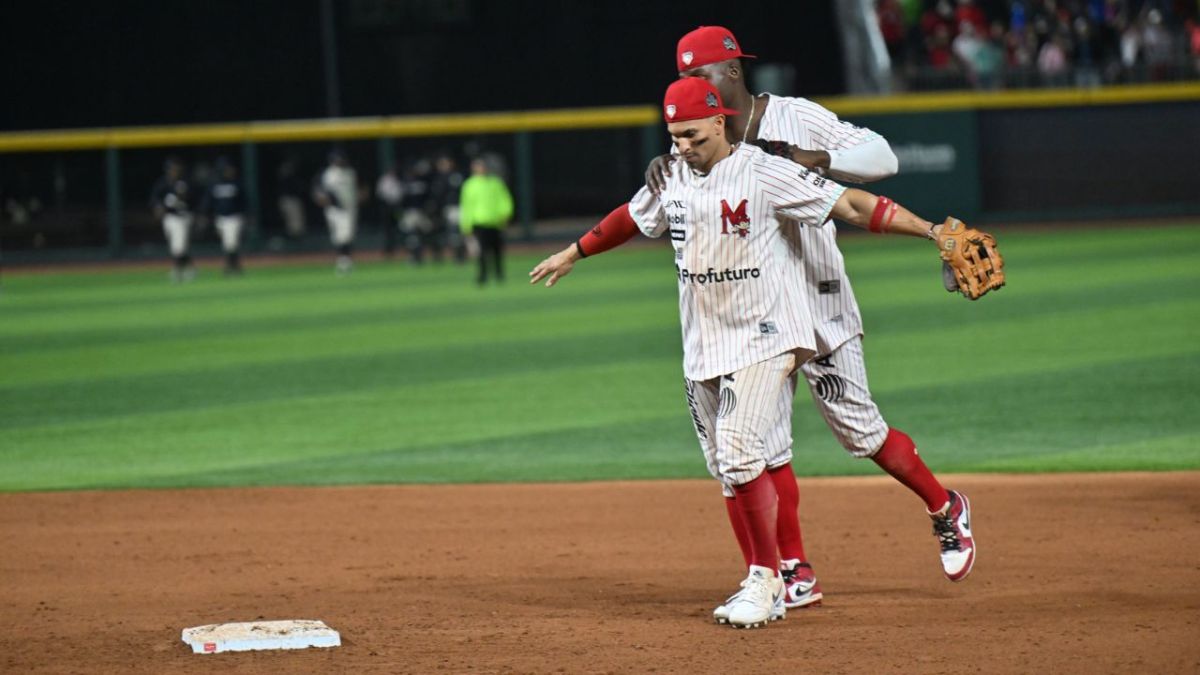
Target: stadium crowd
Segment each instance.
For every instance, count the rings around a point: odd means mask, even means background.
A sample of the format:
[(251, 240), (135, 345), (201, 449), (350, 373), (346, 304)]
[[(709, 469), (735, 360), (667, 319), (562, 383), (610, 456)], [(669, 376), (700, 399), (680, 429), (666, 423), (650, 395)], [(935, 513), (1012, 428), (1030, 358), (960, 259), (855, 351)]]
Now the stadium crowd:
[(892, 61), (897, 89), (917, 90), (973, 88), (988, 89), (1051, 86), (1098, 86), (1105, 84), (1200, 78), (1200, 4), (1193, 0), (878, 0), (877, 11), (881, 33)]

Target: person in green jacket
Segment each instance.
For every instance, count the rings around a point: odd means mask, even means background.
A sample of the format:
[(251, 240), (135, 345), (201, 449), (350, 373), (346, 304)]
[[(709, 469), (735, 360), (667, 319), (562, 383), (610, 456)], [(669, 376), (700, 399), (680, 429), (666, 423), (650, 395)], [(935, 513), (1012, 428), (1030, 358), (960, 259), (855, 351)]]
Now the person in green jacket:
[(460, 228), (465, 237), (474, 236), (479, 248), (479, 271), (477, 281), (482, 286), (487, 282), (489, 263), (493, 269), (497, 281), (503, 281), (503, 265), (502, 260), (504, 244), (503, 231), (513, 214), (513, 200), (508, 188), (500, 177), (493, 174), (483, 158), (475, 158), (471, 164), (471, 175), (462, 185), (460, 196)]

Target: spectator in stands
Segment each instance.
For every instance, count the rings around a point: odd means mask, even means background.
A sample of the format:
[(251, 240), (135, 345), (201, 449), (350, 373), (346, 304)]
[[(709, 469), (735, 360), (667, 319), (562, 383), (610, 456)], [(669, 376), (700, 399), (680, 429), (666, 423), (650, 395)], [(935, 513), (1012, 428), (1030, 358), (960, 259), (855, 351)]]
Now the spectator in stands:
[(975, 88), (992, 89), (998, 85), (1001, 62), (1001, 51), (999, 46), (992, 43), (989, 35), (977, 35), (975, 24), (964, 20), (960, 25), (959, 32), (952, 45), (953, 52), (962, 64), (969, 81)]
[(896, 65), (901, 64), (905, 59), (905, 44), (906, 32), (904, 10), (899, 0), (880, 0), (877, 7), (880, 31), (892, 63)]
[(927, 8), (921, 17), (920, 22), (921, 33), (927, 41), (935, 35), (939, 26), (944, 27), (949, 38), (953, 37), (954, 30), (957, 24), (954, 20), (954, 9), (949, 0), (939, 0), (931, 7)]
[(1098, 35), (1093, 31), (1092, 26), (1088, 19), (1082, 16), (1076, 16), (1072, 23), (1074, 33), (1073, 38), (1073, 54), (1071, 60), (1075, 70), (1075, 85), (1081, 87), (1092, 87), (1099, 86), (1101, 82), (1099, 67), (1102, 50)]
[(1148, 75), (1151, 80), (1162, 80), (1167, 76), (1170, 63), (1174, 54), (1174, 44), (1173, 37), (1164, 26), (1162, 12), (1156, 8), (1147, 11), (1142, 22), (1141, 41), (1142, 48), (1148, 69)]
[(1185, 28), (1189, 47), (1189, 53), (1192, 59), (1193, 71), (1200, 75), (1200, 22), (1194, 19), (1188, 19), (1185, 24)]
[(463, 183), (460, 199), (460, 228), (464, 235), (474, 237), (479, 247), (479, 268), (477, 283), (482, 287), (488, 280), (490, 265), (497, 281), (503, 281), (503, 258), (504, 240), (503, 231), (513, 214), (513, 202), (511, 194), (502, 179), (495, 174), (483, 158), (475, 158), (471, 164), (471, 176)]
[(960, 31), (963, 24), (967, 23), (971, 25), (977, 35), (982, 36), (987, 34), (988, 30), (988, 21), (982, 9), (972, 0), (958, 0), (958, 4), (954, 12), (955, 22), (959, 27)]
[(937, 24), (934, 28), (934, 33), (926, 44), (927, 51), (926, 56), (929, 60), (929, 65), (936, 70), (942, 70), (954, 67), (954, 54), (950, 48), (950, 30), (943, 24)]
[(1066, 40), (1062, 35), (1056, 35), (1041, 46), (1037, 60), (1038, 71), (1043, 83), (1050, 86), (1062, 86), (1066, 84), (1066, 76), (1068, 68)]

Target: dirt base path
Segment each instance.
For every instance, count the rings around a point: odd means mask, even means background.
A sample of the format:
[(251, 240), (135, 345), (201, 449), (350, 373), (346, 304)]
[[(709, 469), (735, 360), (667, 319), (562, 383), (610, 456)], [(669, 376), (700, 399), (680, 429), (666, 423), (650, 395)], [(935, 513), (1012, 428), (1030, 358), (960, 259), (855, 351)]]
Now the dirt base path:
[[(483, 486), (91, 492), (0, 495), (0, 672), (249, 673), (612, 672), (1015, 673), (1196, 673), (1200, 663), (1200, 473), (953, 477), (949, 482), (971, 496), (980, 557), (971, 578), (957, 585), (942, 579), (934, 541), (919, 501), (885, 478), (801, 480), (806, 545), (827, 597), (824, 607), (796, 611), (764, 630), (740, 631), (710, 623), (710, 611), (744, 575), (715, 484), (702, 481)], [(193, 655), (180, 640), (181, 628), (207, 623), (284, 618), (320, 618), (343, 633), (343, 648), (294, 652)]]

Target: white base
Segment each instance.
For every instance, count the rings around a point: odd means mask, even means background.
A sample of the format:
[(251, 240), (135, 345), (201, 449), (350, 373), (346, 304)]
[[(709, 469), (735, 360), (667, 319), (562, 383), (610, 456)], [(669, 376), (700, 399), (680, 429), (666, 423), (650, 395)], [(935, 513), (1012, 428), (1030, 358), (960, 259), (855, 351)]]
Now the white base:
[(182, 640), (192, 647), (194, 653), (208, 654), (235, 651), (298, 649), (313, 647), (335, 647), (341, 645), (339, 633), (318, 620), (285, 620), (216, 624), (187, 628), (182, 631)]

